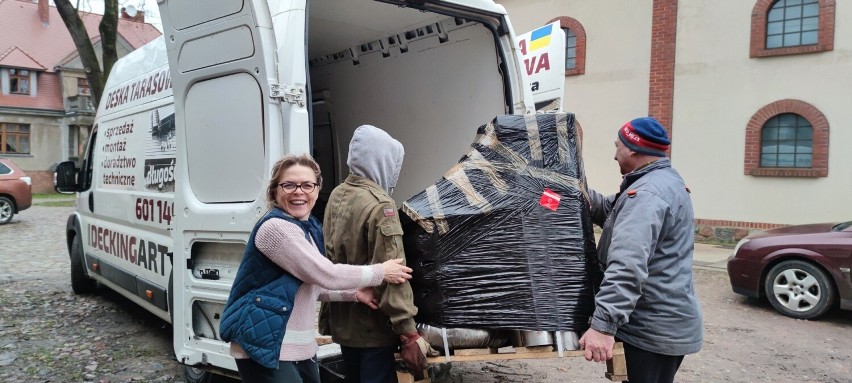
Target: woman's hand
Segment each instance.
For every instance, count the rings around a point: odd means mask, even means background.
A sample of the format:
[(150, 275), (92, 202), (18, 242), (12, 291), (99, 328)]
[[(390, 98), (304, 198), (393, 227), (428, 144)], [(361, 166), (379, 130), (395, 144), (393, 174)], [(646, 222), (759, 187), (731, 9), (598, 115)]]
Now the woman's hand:
[(373, 287), (365, 287), (363, 288), (357, 289), (355, 294), (357, 301), (366, 305), (374, 310), (378, 310), (378, 302), (375, 297), (375, 293)]
[(384, 276), (384, 281), (388, 283), (399, 284), (403, 283), (412, 277), (410, 274), (413, 270), (405, 265), (402, 265), (403, 259), (394, 259), (384, 262), (382, 265)]

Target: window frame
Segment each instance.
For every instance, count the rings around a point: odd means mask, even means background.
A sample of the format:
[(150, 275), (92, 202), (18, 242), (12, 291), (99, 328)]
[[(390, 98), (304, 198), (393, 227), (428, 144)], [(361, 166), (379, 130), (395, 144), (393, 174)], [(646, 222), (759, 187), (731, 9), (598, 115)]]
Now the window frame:
[(778, 0), (758, 0), (753, 8), (751, 19), (750, 57), (754, 58), (813, 53), (833, 50), (835, 29), (835, 0), (818, 0), (818, 36), (816, 44), (783, 47), (773, 48), (767, 48), (767, 31), (769, 12)]
[[(581, 23), (575, 19), (565, 16), (559, 16), (548, 21), (544, 24), (549, 24), (558, 21), (560, 22), (560, 30), (563, 34), (565, 29), (571, 30), (576, 35), (575, 62), (575, 67), (571, 69), (565, 68), (565, 76), (571, 76), (585, 74), (586, 42), (586, 33)], [(567, 33), (566, 35), (566, 48), (567, 46)], [(563, 62), (563, 67), (567, 62)]]
[[(778, 166), (782, 158), (788, 158), (792, 155), (792, 160), (793, 166), (789, 166), (790, 168), (803, 169), (811, 169), (813, 165), (813, 126), (803, 117), (797, 114), (791, 113), (781, 113), (769, 119), (764, 124), (761, 130), (761, 142), (760, 167), (765, 168), (785, 168), (785, 166)], [(788, 142), (792, 141), (793, 145), (792, 153), (786, 153), (781, 151), (783, 145), (782, 142)], [(782, 128), (793, 129), (792, 138), (781, 139)], [(799, 156), (807, 156), (810, 160), (809, 166), (798, 166)], [(767, 165), (764, 160), (767, 155), (774, 155), (775, 159), (775, 165), (771, 166)], [(806, 142), (810, 144), (806, 147), (811, 151), (809, 153), (799, 152), (799, 147)], [(792, 126), (784, 125), (785, 116), (789, 116), (795, 120)], [(776, 131), (775, 137), (771, 138), (767, 138), (767, 131), (774, 128)], [(800, 132), (805, 129), (810, 136), (805, 138), (800, 138)], [(764, 150), (770, 146), (775, 148), (774, 153), (769, 153)], [(799, 123), (804, 121), (804, 125)]]
[[(751, 118), (746, 127), (744, 166), (744, 174), (750, 176), (773, 177), (827, 177), (828, 173), (829, 139), (829, 126), (827, 118), (814, 106), (803, 101), (790, 99), (785, 99), (768, 104), (756, 112)], [(796, 114), (809, 122), (813, 130), (812, 143), (812, 156), (810, 168), (794, 167), (761, 167), (762, 139), (762, 132), (765, 125), (769, 120), (780, 115), (789, 113)]]
[[(31, 155), (31, 124), (5, 123), (0, 123), (0, 154), (7, 155)], [(18, 151), (10, 152), (6, 151), (7, 143), (10, 136), (22, 137), (26, 137), (27, 143), (27, 152), (22, 152)], [(15, 132), (7, 132), (7, 128), (13, 125), (17, 126), (19, 128), (26, 127), (26, 132), (17, 131)], [(15, 143), (18, 143), (17, 139)]]
[[(25, 69), (13, 68), (9, 68), (9, 93), (19, 95), (31, 95), (30, 70)], [(26, 89), (22, 92), (20, 84), (23, 83)]]

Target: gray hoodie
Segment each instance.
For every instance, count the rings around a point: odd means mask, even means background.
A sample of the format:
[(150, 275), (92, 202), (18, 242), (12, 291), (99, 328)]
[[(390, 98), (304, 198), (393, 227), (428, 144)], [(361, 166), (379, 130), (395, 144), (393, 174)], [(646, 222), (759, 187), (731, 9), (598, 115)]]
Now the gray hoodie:
[(390, 195), (398, 180), (403, 161), (404, 153), (403, 145), (384, 131), (372, 125), (362, 125), (357, 128), (350, 143), (347, 164), (352, 174), (367, 178), (379, 185)]

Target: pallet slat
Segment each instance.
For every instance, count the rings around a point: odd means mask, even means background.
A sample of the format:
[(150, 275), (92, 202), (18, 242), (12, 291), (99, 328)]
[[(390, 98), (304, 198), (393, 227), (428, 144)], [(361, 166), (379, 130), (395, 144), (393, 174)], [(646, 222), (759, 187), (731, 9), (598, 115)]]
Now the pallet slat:
[[(452, 355), (448, 358), (444, 356), (432, 357), (427, 358), (428, 363), (466, 362), (481, 361), (513, 360), (518, 359), (542, 359), (559, 358), (559, 352), (555, 351), (553, 346), (538, 346), (534, 347), (510, 347), (500, 348), (464, 349), (454, 350)], [(613, 358), (607, 361), (607, 370), (604, 376), (611, 381), (623, 381), (628, 379), (623, 344), (617, 341), (613, 348)], [(584, 357), (584, 350), (562, 351), (562, 358)], [(401, 382), (415, 382), (410, 374), (398, 373)], [(429, 382), (428, 377), (426, 380), (416, 382), (421, 383)]]

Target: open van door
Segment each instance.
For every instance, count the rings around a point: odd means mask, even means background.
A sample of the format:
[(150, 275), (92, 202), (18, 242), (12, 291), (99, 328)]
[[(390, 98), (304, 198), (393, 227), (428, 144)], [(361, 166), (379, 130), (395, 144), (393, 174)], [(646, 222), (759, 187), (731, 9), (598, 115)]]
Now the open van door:
[(565, 50), (566, 44), (564, 31), (559, 27), (561, 22), (557, 21), (518, 36), (517, 39), (521, 54), (520, 58), (523, 71), (526, 75), (531, 89), (536, 111), (541, 112), (557, 112), (563, 110), (563, 105), (565, 77)]
[(177, 154), (175, 202), (176, 222), (174, 229), (173, 280), (170, 295), (176, 359), (185, 365), (201, 367), (212, 366), (236, 371), (234, 360), (229, 355), (227, 345), (219, 339), (218, 318), (222, 311), (238, 268), (248, 235), (256, 221), (266, 210), (264, 188), (273, 161), (288, 153), (310, 153), (310, 132), (305, 63), (305, 2), (249, 2), (228, 0), (203, 2), (159, 0), (174, 94)]

